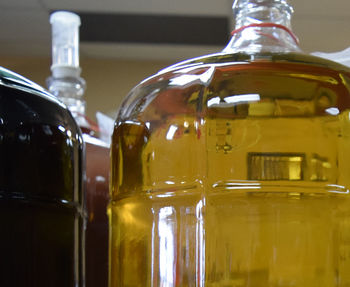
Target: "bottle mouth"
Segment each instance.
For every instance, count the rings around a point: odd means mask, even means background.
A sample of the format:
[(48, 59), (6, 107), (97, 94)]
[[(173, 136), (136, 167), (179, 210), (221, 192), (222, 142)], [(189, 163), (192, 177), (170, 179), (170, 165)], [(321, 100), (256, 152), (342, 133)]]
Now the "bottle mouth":
[(232, 7), (234, 16), (236, 17), (242, 9), (249, 9), (247, 10), (256, 9), (270, 8), (273, 7), (280, 9), (278, 10), (283, 10), (284, 13), (288, 13), (290, 15), (294, 12), (293, 8), (288, 3), (286, 0), (235, 0)]

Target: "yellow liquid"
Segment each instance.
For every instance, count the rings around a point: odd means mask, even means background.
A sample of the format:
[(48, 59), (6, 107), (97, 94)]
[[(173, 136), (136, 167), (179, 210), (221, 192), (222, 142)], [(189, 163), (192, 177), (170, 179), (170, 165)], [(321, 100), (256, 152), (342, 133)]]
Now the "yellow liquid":
[(112, 286), (347, 286), (349, 282), (350, 226), (348, 200), (318, 195), (282, 194), (271, 193), (255, 194), (240, 192), (221, 192), (213, 193), (204, 199), (197, 190), (178, 191), (176, 196), (162, 198), (160, 193), (157, 198), (137, 196), (125, 199), (112, 206), (112, 221), (119, 222), (112, 227), (115, 241), (112, 242), (112, 254), (117, 256), (112, 267), (114, 272)]
[[(195, 81), (177, 88), (176, 83), (190, 78), (179, 79), (182, 70), (171, 71), (152, 78), (141, 85), (149, 96), (156, 90), (156, 95), (149, 102), (140, 100), (133, 108), (138, 112), (136, 117), (132, 112), (115, 127), (112, 146), (112, 201), (110, 205), (110, 286), (206, 286), (279, 287), (286, 286), (313, 287), (350, 286), (350, 199), (348, 190), (350, 178), (350, 102), (347, 72), (327, 68), (324, 63), (303, 64), (316, 59), (291, 55), (288, 63), (278, 57), (263, 61), (218, 66), (209, 62), (215, 60), (225, 65), (230, 59), (221, 58), (209, 59), (189, 72)], [(194, 79), (197, 75), (201, 82), (209, 73), (210, 79), (204, 85)]]

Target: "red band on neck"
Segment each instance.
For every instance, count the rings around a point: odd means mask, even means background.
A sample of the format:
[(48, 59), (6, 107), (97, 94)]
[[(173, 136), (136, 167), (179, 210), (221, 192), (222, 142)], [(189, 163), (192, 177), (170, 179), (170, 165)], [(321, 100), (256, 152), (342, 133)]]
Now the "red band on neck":
[(258, 23), (254, 24), (250, 24), (245, 26), (243, 26), (231, 32), (232, 37), (233, 35), (242, 31), (247, 28), (254, 27), (273, 27), (277, 28), (282, 29), (288, 33), (293, 39), (296, 44), (299, 45), (299, 41), (298, 39), (292, 31), (286, 27), (282, 25), (273, 23)]

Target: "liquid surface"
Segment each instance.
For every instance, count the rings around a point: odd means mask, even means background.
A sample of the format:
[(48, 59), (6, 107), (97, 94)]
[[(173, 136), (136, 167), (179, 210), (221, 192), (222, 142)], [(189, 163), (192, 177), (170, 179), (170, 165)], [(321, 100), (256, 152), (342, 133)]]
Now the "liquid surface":
[(112, 202), (110, 206), (111, 246), (111, 263), (110, 286), (212, 286), (273, 287), (350, 286), (350, 278), (346, 270), (350, 267), (349, 245), (350, 205), (349, 199), (350, 125), (349, 72), (341, 66), (330, 68), (326, 62), (310, 57), (290, 54), (250, 61), (235, 55), (201, 59), (171, 68), (142, 83), (125, 102), (113, 135), (112, 152)]

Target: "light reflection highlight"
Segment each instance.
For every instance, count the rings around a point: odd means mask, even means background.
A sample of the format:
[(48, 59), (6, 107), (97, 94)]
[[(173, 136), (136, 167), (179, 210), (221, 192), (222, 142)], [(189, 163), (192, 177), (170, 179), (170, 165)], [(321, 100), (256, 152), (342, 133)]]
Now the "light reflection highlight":
[(243, 95), (237, 95), (226, 97), (224, 99), (225, 102), (229, 104), (234, 104), (242, 102), (246, 102), (259, 101), (260, 99), (260, 95), (258, 94), (245, 94)]
[(242, 95), (235, 95), (223, 98), (222, 100), (220, 97), (211, 98), (213, 99), (208, 100), (207, 105), (209, 107), (221, 107), (219, 106), (226, 107), (233, 106), (239, 103), (246, 103), (258, 101), (261, 99), (259, 94), (244, 94)]
[(96, 178), (95, 178), (97, 182), (106, 182), (106, 178), (102, 176), (96, 176)]
[(60, 131), (64, 132), (67, 130), (61, 125), (59, 125), (58, 128)]
[(196, 216), (197, 220), (196, 227), (196, 246), (197, 244), (196, 253), (196, 274), (198, 274), (199, 278), (199, 282), (198, 282), (200, 287), (204, 287), (205, 281), (205, 229), (203, 225), (204, 224), (203, 219), (204, 221), (203, 214), (203, 209), (205, 205), (205, 199), (199, 201), (196, 207)]
[(191, 75), (186, 74), (170, 79), (169, 84), (171, 86), (184, 86), (193, 82), (199, 81), (200, 82), (203, 84), (205, 84), (209, 83), (214, 74), (215, 70), (215, 67), (211, 67), (203, 73), (198, 75), (191, 74)]
[(171, 125), (169, 128), (168, 133), (167, 131), (166, 139), (168, 140), (172, 140), (178, 128), (176, 125)]
[(132, 120), (128, 120), (124, 122), (126, 123), (124, 124), (128, 124), (141, 126), (141, 123), (140, 122), (130, 121)]
[(325, 110), (328, 114), (333, 115), (338, 115), (340, 112), (338, 108), (332, 107), (330, 108), (329, 108)]
[(350, 193), (349, 189), (348, 189), (345, 187), (340, 185), (332, 184), (328, 184), (327, 187), (329, 188), (328, 192), (333, 193), (344, 194), (348, 194)]
[(164, 207), (160, 209), (159, 214), (158, 232), (159, 240), (159, 271), (160, 279), (163, 284), (165, 284), (161, 286), (174, 286), (175, 281), (174, 278), (175, 278), (174, 273), (176, 264), (175, 259), (175, 242), (174, 238), (176, 221), (174, 217), (175, 213), (172, 207)]

